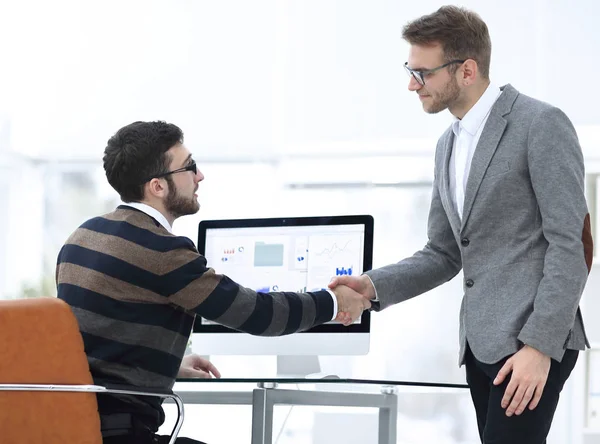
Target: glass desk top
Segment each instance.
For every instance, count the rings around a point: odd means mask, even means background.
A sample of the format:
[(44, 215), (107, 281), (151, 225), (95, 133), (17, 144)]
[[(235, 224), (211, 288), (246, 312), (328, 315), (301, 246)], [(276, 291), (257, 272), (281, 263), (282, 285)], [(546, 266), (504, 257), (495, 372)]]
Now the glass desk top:
[(464, 389), (469, 387), (465, 384), (434, 382), (406, 381), (384, 380), (356, 379), (352, 378), (341, 378), (334, 375), (317, 378), (217, 378), (205, 379), (195, 378), (178, 378), (175, 383), (180, 386), (190, 386), (186, 383), (203, 384), (238, 384), (242, 383), (249, 384), (269, 383), (280, 384), (352, 384), (363, 385), (386, 386), (422, 387), (437, 388)]

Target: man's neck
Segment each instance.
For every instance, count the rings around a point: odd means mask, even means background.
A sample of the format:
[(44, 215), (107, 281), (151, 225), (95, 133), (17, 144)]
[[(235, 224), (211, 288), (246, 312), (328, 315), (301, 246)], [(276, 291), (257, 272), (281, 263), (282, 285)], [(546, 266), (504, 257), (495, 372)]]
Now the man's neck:
[(162, 214), (165, 218), (171, 227), (172, 227), (174, 222), (176, 218), (168, 212), (160, 202), (155, 202), (147, 200), (143, 200), (138, 203), (141, 203), (147, 205), (153, 208)]
[(463, 100), (459, 101), (456, 105), (449, 108), (450, 112), (458, 119), (461, 120), (479, 100), (485, 92), (490, 84), (490, 80), (486, 80), (479, 83), (472, 85), (472, 87), (465, 90), (465, 95)]

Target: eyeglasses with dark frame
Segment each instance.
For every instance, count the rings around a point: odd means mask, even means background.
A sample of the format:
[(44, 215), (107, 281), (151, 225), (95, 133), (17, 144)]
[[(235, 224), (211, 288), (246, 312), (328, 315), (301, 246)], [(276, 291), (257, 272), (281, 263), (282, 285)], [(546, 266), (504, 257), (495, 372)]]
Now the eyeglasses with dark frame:
[(465, 62), (465, 60), (453, 60), (435, 68), (424, 70), (414, 70), (408, 67), (408, 62), (405, 62), (404, 67), (407, 71), (408, 75), (414, 77), (419, 84), (423, 86), (425, 85), (425, 76), (426, 76), (453, 64), (459, 63), (461, 64)]
[(143, 183), (149, 182), (151, 180), (155, 178), (160, 178), (165, 177), (169, 175), (182, 172), (189, 171), (194, 172), (192, 173), (197, 174), (197, 166), (195, 161), (192, 161), (192, 163), (184, 167), (171, 171), (155, 175), (143, 181)]

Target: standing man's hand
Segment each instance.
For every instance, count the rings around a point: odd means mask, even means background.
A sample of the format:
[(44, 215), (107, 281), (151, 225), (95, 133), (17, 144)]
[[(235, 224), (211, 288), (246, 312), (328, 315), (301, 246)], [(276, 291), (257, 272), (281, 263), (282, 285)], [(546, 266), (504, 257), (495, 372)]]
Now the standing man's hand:
[(362, 294), (365, 299), (370, 300), (375, 299), (375, 290), (373, 286), (372, 282), (367, 275), (361, 275), (359, 276), (337, 276), (332, 279), (329, 284), (328, 287), (333, 290), (339, 285), (343, 285), (347, 286), (351, 288), (357, 292)]
[(524, 347), (507, 360), (493, 381), (494, 385), (498, 385), (502, 383), (508, 375), (512, 372), (512, 374), (501, 403), (502, 408), (506, 409), (506, 415), (511, 417), (513, 413), (519, 416), (527, 407), (531, 410), (536, 408), (542, 395), (548, 376), (551, 364), (551, 358), (532, 347), (525, 345)]
[[(371, 308), (371, 300), (375, 298), (375, 290), (371, 281), (365, 274), (360, 276), (342, 276), (334, 277), (329, 284), (328, 287), (335, 292), (335, 289), (340, 285), (344, 285), (362, 295), (368, 305), (366, 308)], [(338, 309), (338, 314), (335, 320), (344, 324), (344, 325), (348, 325), (352, 323), (351, 316), (349, 313), (341, 309)]]
[(209, 379), (213, 377), (220, 378), (221, 374), (211, 362), (195, 354), (184, 356), (177, 377), (180, 378), (196, 378)]

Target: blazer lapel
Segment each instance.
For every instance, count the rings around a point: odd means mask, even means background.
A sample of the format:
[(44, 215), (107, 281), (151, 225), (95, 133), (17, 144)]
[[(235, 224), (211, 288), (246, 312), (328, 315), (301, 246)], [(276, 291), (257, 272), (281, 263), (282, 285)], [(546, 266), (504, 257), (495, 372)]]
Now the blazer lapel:
[(502, 88), (503, 92), (492, 108), (474, 153), (465, 192), (465, 199), (464, 203), (461, 230), (465, 227), (478, 191), (488, 166), (498, 146), (506, 127), (507, 123), (503, 116), (509, 113), (516, 98), (519, 94), (510, 84)]

